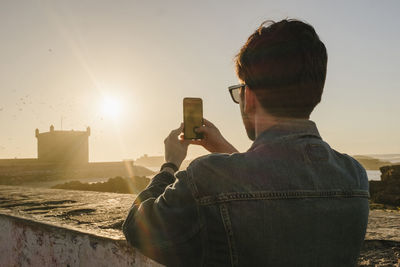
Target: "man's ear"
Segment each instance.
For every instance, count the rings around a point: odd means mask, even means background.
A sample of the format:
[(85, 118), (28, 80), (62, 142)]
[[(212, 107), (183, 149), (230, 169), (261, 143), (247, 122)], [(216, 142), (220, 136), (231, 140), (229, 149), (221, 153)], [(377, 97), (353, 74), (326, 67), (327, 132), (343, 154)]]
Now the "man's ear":
[(255, 109), (256, 99), (255, 93), (246, 86), (245, 88), (244, 111), (246, 114), (250, 114), (254, 112)]

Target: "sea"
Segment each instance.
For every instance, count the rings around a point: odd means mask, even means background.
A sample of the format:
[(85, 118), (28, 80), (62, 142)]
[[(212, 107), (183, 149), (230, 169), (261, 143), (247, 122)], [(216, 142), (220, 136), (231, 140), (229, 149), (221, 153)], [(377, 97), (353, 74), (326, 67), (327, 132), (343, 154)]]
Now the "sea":
[(381, 177), (381, 172), (378, 170), (367, 170), (368, 181), (369, 180), (374, 180), (379, 181), (381, 180), (380, 175)]

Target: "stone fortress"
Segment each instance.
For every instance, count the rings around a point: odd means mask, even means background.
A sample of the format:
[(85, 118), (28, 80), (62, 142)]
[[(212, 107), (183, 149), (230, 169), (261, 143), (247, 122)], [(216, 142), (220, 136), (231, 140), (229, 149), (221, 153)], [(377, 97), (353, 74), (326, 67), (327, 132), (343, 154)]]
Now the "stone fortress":
[(139, 166), (134, 166), (134, 160), (126, 160), (110, 162), (89, 162), (89, 137), (91, 133), (90, 127), (86, 127), (86, 131), (64, 130), (56, 130), (52, 124), (48, 132), (40, 132), (39, 129), (34, 130), (37, 141), (37, 158), (28, 158), (0, 159), (0, 184), (13, 185), (37, 185), (38, 181), (47, 182), (58, 180), (73, 179), (108, 178), (118, 176), (130, 177), (137, 176), (152, 176), (154, 172), (143, 167)]
[(69, 164), (87, 164), (89, 161), (89, 148), (88, 141), (90, 134), (90, 127), (87, 127), (86, 131), (55, 131), (52, 124), (49, 132), (39, 133), (39, 129), (35, 129), (35, 135), (37, 139), (37, 148), (38, 160), (42, 162), (49, 162)]
[(75, 167), (78, 165), (84, 165), (89, 163), (89, 145), (90, 127), (87, 127), (86, 131), (76, 131), (72, 130), (68, 131), (59, 130), (55, 130), (53, 125), (51, 124), (49, 132), (40, 133), (38, 128), (35, 131), (35, 136), (37, 140), (37, 158), (24, 158), (4, 159), (0, 159), (0, 167), (23, 166), (33, 166), (31, 167), (44, 166), (49, 167), (50, 165), (59, 166), (71, 166)]

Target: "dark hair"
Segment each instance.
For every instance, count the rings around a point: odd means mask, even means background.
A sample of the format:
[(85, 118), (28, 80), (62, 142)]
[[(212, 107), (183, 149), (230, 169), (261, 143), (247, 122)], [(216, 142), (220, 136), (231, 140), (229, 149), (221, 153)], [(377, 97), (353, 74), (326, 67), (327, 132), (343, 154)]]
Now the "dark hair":
[(268, 21), (263, 23), (249, 38), (236, 57), (236, 69), (238, 77), (248, 85), (249, 89), (254, 91), (263, 108), (272, 115), (280, 117), (308, 118), (315, 106), (320, 102), (326, 77), (327, 61), (327, 54), (325, 46), (320, 40), (313, 27), (299, 20), (283, 20), (278, 22)]

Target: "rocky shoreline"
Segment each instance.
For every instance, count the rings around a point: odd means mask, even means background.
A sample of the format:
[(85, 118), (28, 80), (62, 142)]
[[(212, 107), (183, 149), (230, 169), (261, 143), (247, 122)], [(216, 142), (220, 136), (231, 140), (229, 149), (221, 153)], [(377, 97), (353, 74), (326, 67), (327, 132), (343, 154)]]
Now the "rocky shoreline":
[(390, 165), (388, 166), (384, 166), (380, 168), (381, 174), (381, 181), (369, 181), (371, 199), (374, 203), (378, 203), (382, 204), (395, 206), (400, 207), (400, 165)]

